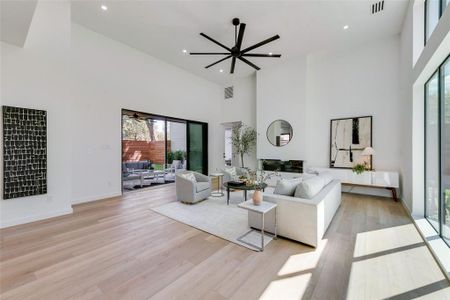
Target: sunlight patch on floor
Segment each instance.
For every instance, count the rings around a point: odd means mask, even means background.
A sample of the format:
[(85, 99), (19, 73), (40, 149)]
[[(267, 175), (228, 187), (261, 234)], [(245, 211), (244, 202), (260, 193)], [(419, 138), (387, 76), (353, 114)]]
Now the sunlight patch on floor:
[(307, 287), (312, 275), (311, 273), (304, 274), (288, 277), (281, 279), (272, 281), (266, 289), (259, 299), (264, 300), (274, 300), (283, 299), (287, 300), (292, 299), (301, 299)]
[(284, 264), (278, 273), (278, 276), (284, 276), (290, 274), (294, 274), (302, 271), (314, 269), (316, 266), (320, 258), (327, 243), (327, 240), (322, 240), (318, 248), (313, 251), (294, 255), (291, 255)]
[[(350, 276), (348, 292), (348, 299), (380, 299), (390, 297), (411, 291), (442, 280), (445, 278), (431, 254), (426, 246), (422, 246), (411, 249), (400, 251), (371, 258), (353, 262)], [(377, 242), (383, 244), (386, 242), (380, 238)]]
[(377, 230), (359, 233), (357, 234), (354, 252), (354, 257), (359, 257), (407, 246), (423, 242), (421, 237), (413, 224), (408, 224), (406, 225), (398, 226)]

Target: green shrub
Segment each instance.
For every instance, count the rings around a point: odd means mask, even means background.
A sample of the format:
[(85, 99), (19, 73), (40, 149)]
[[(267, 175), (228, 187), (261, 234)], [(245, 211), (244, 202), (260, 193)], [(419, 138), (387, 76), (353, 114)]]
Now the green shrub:
[(173, 156), (173, 160), (178, 160), (183, 161), (185, 158), (185, 152), (181, 150), (176, 150), (178, 151), (175, 151)]
[(172, 163), (174, 159), (174, 152), (170, 151), (167, 153), (167, 162), (168, 164), (172, 164)]

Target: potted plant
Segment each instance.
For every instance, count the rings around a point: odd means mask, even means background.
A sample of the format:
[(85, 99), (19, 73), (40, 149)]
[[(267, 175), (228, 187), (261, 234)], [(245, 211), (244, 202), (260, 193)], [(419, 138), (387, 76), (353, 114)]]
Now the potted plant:
[(243, 125), (244, 124), (240, 123), (233, 126), (232, 131), (232, 135), (231, 139), (233, 148), (236, 153), (240, 155), (241, 163), (241, 167), (244, 168), (244, 155), (250, 153), (254, 148), (256, 144), (257, 133), (255, 129), (251, 127)]
[(365, 164), (357, 163), (359, 164), (357, 164), (352, 168), (353, 172), (359, 175), (363, 173), (366, 169), (366, 168)]
[(263, 171), (260, 171), (259, 176), (256, 171), (250, 171), (249, 173), (250, 177), (252, 180), (253, 187), (255, 188), (255, 191), (252, 196), (253, 204), (257, 206), (262, 204), (263, 198), (263, 193), (260, 191), (265, 188), (266, 184), (267, 181), (273, 177), (279, 177), (279, 174), (277, 170), (273, 173), (267, 173)]

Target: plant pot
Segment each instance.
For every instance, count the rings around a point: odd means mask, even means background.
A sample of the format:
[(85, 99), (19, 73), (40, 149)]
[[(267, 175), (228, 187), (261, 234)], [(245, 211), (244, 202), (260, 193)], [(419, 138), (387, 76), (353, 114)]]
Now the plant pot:
[(253, 203), (253, 204), (257, 206), (261, 205), (261, 204), (263, 200), (263, 195), (261, 191), (259, 190), (255, 190), (255, 192), (254, 192), (252, 197)]

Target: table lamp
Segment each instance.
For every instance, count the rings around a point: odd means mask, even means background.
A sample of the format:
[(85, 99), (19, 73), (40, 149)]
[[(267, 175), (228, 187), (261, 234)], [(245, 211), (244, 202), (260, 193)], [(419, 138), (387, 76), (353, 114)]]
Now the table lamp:
[[(375, 155), (375, 150), (371, 147), (366, 147), (361, 154), (361, 156), (371, 156)], [(369, 170), (372, 170), (372, 159), (370, 159), (370, 166)]]

